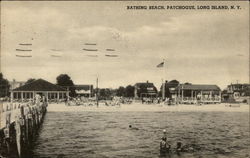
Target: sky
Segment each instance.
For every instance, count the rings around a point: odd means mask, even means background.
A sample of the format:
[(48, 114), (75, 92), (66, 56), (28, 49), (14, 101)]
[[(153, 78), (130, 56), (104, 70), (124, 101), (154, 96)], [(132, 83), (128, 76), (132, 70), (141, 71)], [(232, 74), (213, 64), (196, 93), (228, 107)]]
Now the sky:
[[(1, 2), (1, 73), (9, 80), (25, 81), (30, 78), (42, 78), (55, 84), (58, 74), (68, 74), (75, 84), (96, 84), (97, 75), (99, 80), (99, 87), (106, 88), (116, 88), (120, 86), (133, 85), (137, 82), (153, 82), (159, 90), (162, 79), (171, 80), (176, 79), (182, 83), (189, 82), (195, 84), (216, 84), (223, 89), (229, 84), (238, 82), (243, 83), (249, 83), (249, 2), (220, 2), (220, 5), (241, 5), (241, 10), (127, 10), (127, 6), (142, 5), (189, 5), (219, 5), (219, 2), (151, 2), (141, 1), (131, 2), (127, 1), (121, 2), (110, 1), (106, 2), (98, 1), (52, 2), (34, 2), (30, 1), (22, 2), (7, 2)], [(165, 60), (165, 68), (159, 68), (155, 66)], [(32, 49), (31, 52), (16, 51), (16, 49)], [(23, 46), (19, 43), (31, 43), (33, 46)], [(28, 58), (19, 57), (15, 55), (32, 55)], [(86, 51), (82, 49), (98, 49), (98, 51)], [(107, 57), (106, 54), (116, 55), (119, 57)], [(113, 49), (116, 51), (109, 52), (105, 49)], [(85, 43), (93, 43), (97, 45), (85, 45)], [(93, 57), (88, 55), (98, 56)]]

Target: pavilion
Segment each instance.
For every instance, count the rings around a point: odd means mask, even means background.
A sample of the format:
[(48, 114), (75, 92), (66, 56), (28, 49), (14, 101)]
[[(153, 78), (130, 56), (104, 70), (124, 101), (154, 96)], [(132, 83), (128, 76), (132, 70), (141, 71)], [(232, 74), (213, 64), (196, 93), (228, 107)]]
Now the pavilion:
[(69, 91), (66, 89), (62, 87), (51, 83), (42, 79), (37, 79), (37, 80), (14, 89), (11, 92), (11, 100), (19, 100), (23, 101), (31, 99), (35, 99), (36, 94), (38, 94), (42, 96), (44, 96), (47, 101), (54, 101), (65, 100), (69, 95)]
[(172, 96), (175, 98), (178, 103), (217, 103), (221, 103), (221, 92), (220, 88), (216, 85), (194, 84), (180, 84), (172, 91)]

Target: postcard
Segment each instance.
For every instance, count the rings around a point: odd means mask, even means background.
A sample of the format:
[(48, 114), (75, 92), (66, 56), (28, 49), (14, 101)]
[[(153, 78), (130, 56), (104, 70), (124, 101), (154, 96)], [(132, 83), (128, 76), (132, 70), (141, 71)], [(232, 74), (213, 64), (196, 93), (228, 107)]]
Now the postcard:
[(250, 157), (249, 148), (249, 111), (250, 95), (249, 72), (249, 1), (195, 1), (191, 0), (183, 1), (114, 1), (1, 1), (0, 98), (0, 157), (32, 158), (110, 158), (167, 157), (171, 158)]

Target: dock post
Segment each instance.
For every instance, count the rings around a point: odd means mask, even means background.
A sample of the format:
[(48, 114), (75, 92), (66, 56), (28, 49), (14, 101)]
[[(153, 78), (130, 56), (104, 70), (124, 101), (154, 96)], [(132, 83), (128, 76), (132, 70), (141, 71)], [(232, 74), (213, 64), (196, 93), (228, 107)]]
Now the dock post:
[(29, 147), (32, 143), (33, 137), (33, 131), (32, 127), (33, 129), (32, 115), (31, 107), (29, 107), (28, 118), (28, 137)]
[(5, 129), (4, 130), (4, 139), (7, 149), (7, 155), (11, 154), (10, 153), (10, 133), (9, 128), (10, 130), (9, 125), (6, 125)]
[(21, 137), (21, 156), (26, 152), (27, 142), (28, 137), (26, 131), (26, 126), (25, 113), (24, 106), (21, 106), (20, 109), (20, 116), (22, 117), (20, 117)]
[(21, 128), (20, 119), (17, 115), (16, 118), (15, 123), (16, 137), (17, 151), (19, 158), (23, 157), (22, 156), (22, 133)]
[(3, 102), (1, 100), (0, 103), (0, 128), (2, 128), (2, 124), (1, 123), (2, 123), (2, 119), (3, 109)]
[(29, 124), (28, 113), (28, 109), (26, 109), (25, 114), (25, 142), (27, 148), (29, 145)]
[(6, 116), (6, 126), (4, 130), (5, 142), (7, 149), (7, 154), (10, 155), (10, 123), (11, 119), (10, 121), (11, 117), (11, 113), (7, 113)]
[[(30, 149), (33, 143), (35, 137), (39, 129), (39, 127), (42, 123), (46, 112), (47, 103), (44, 101), (42, 102), (36, 103), (35, 105), (31, 105), (27, 104), (23, 105), (18, 105), (15, 103), (9, 103), (6, 106), (5, 114), (4, 119), (2, 114), (3, 110), (3, 104), (0, 104), (0, 113), (2, 118), (0, 119), (1, 125), (0, 123), (2, 130), (0, 136), (0, 158), (1, 156), (8, 157), (14, 157), (25, 158), (30, 156)], [(20, 107), (20, 112), (19, 110)]]

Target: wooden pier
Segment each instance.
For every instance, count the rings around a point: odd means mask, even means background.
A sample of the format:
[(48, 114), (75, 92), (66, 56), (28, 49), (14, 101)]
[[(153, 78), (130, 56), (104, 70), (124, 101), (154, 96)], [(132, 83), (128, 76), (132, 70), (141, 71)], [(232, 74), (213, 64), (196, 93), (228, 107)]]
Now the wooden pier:
[(32, 156), (30, 152), (33, 146), (33, 142), (34, 142), (37, 136), (39, 130), (42, 123), (47, 110), (47, 102), (40, 100), (35, 102), (32, 101), (23, 103), (24, 102), (9, 103), (11, 102), (4, 103), (0, 103), (0, 158), (4, 157), (13, 158), (28, 158)]

